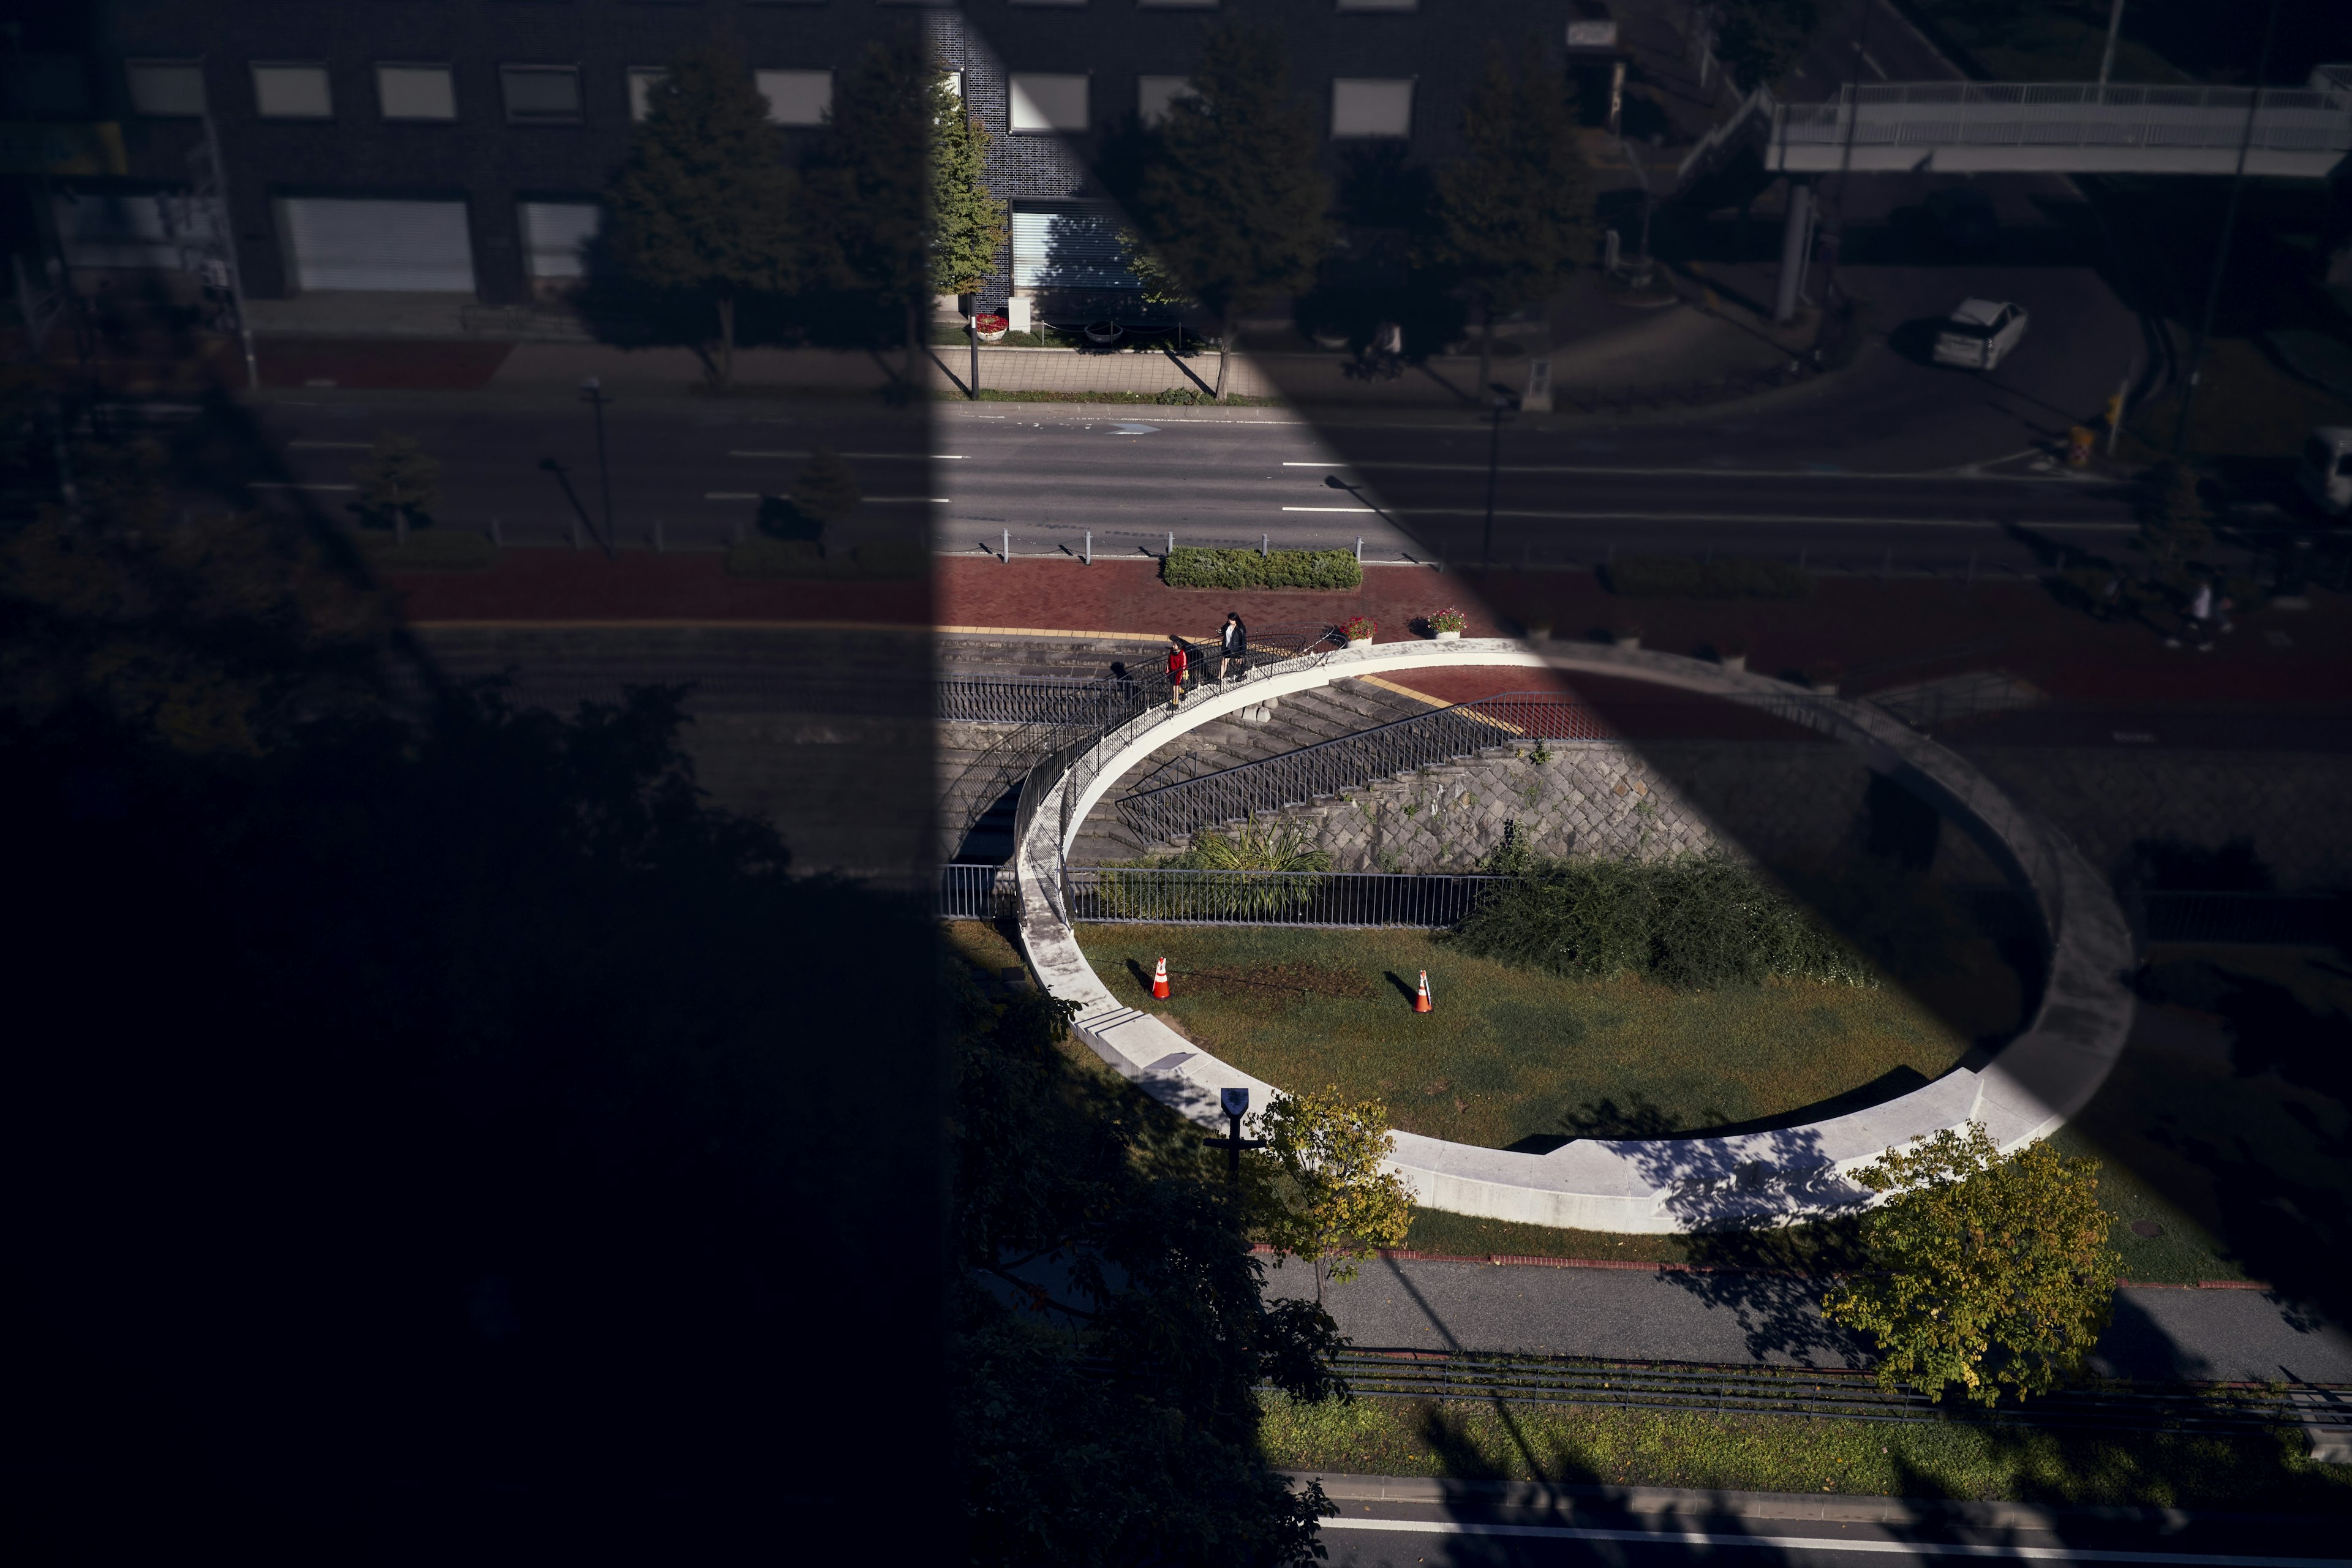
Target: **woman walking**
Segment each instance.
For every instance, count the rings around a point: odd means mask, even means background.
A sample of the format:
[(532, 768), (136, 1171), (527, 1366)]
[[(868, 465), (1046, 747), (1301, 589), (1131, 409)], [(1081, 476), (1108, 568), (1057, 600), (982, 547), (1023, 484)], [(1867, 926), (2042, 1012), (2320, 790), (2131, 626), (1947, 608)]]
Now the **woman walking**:
[(1190, 651), (1182, 638), (1175, 634), (1169, 634), (1170, 648), (1166, 663), (1167, 679), (1170, 689), (1169, 706), (1171, 710), (1180, 708), (1183, 694), (1183, 687), (1190, 663)]

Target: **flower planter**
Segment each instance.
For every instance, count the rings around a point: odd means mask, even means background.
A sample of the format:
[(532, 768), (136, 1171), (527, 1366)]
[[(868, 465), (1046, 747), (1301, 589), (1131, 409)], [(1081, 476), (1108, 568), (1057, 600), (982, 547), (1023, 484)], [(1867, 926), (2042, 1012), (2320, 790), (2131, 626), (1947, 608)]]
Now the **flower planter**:
[(1100, 321), (1086, 326), (1084, 335), (1089, 342), (1100, 345), (1108, 345), (1115, 342), (1123, 335), (1123, 329), (1115, 321)]
[(1459, 640), (1464, 633), (1458, 629), (1434, 630), (1433, 637), (1435, 640), (1444, 641), (1451, 641)]
[(1743, 653), (1724, 653), (1719, 655), (1718, 661), (1721, 667), (1727, 670), (1744, 671), (1747, 664), (1747, 655)]
[(1348, 646), (1351, 648), (1359, 648), (1367, 647), (1372, 645), (1374, 638), (1369, 635), (1364, 637), (1348, 638)]
[(1619, 648), (1637, 649), (1641, 647), (1642, 639), (1640, 634), (1631, 634), (1620, 633), (1612, 637), (1613, 645)]

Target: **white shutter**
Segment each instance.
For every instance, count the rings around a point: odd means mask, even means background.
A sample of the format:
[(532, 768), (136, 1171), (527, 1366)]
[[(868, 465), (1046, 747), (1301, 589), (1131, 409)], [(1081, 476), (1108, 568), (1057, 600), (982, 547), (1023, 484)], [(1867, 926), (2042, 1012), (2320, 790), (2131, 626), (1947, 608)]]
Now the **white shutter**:
[(154, 195), (91, 193), (77, 196), (58, 195), (53, 202), (58, 231), (68, 265), (72, 268), (167, 269), (179, 266), (180, 241), (174, 235), (164, 199)]
[(375, 201), (327, 198), (287, 198), (280, 201), (281, 226), (292, 249), (298, 286), (304, 290), (475, 291), (475, 282), (466, 204), (455, 201)]
[(520, 209), (530, 277), (536, 279), (570, 279), (583, 276), (583, 246), (599, 231), (603, 209), (594, 203), (522, 203)]
[(825, 123), (831, 110), (833, 86), (832, 73), (828, 70), (762, 70), (755, 73), (755, 88), (768, 103), (768, 118), (774, 123), (794, 126), (819, 126)]
[(1013, 281), (1015, 288), (1140, 289), (1140, 283), (1127, 268), (1115, 216), (1108, 212), (1068, 209), (1055, 211), (1016, 211), (1013, 214)]

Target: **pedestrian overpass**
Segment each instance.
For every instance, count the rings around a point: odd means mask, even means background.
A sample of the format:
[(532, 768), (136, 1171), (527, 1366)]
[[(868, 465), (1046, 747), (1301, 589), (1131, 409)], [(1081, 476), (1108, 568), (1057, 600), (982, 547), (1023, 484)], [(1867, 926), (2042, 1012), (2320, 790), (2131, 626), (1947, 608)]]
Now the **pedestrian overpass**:
[(1799, 175), (1834, 173), (2022, 173), (2229, 175), (2240, 170), (2257, 176), (2326, 178), (2352, 153), (2352, 64), (2318, 67), (2306, 86), (2294, 89), (2072, 83), (1895, 82), (1847, 87), (1837, 100), (1817, 104), (1753, 103), (1771, 114), (1763, 163), (1772, 172)]

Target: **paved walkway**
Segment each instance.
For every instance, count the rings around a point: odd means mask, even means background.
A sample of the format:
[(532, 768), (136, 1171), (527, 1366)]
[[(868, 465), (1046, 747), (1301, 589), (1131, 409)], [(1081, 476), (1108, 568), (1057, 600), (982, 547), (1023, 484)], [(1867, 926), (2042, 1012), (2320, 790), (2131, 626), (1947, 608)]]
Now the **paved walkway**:
[[(1821, 1319), (1819, 1279), (1770, 1274), (1495, 1265), (1464, 1261), (1381, 1260), (1366, 1266), (1356, 1282), (1330, 1289), (1326, 1300), (1342, 1331), (1360, 1346), (1696, 1362), (1853, 1366), (1866, 1364), (1864, 1344)], [(2352, 1334), (2271, 1293), (2254, 1289), (2138, 1287), (2119, 1291), (2114, 1323), (2102, 1342), (2096, 1363), (2103, 1374), (2148, 1379), (2352, 1383)], [(1267, 1293), (1273, 1297), (1311, 1296), (1312, 1276), (1294, 1263), (1267, 1270)]]

